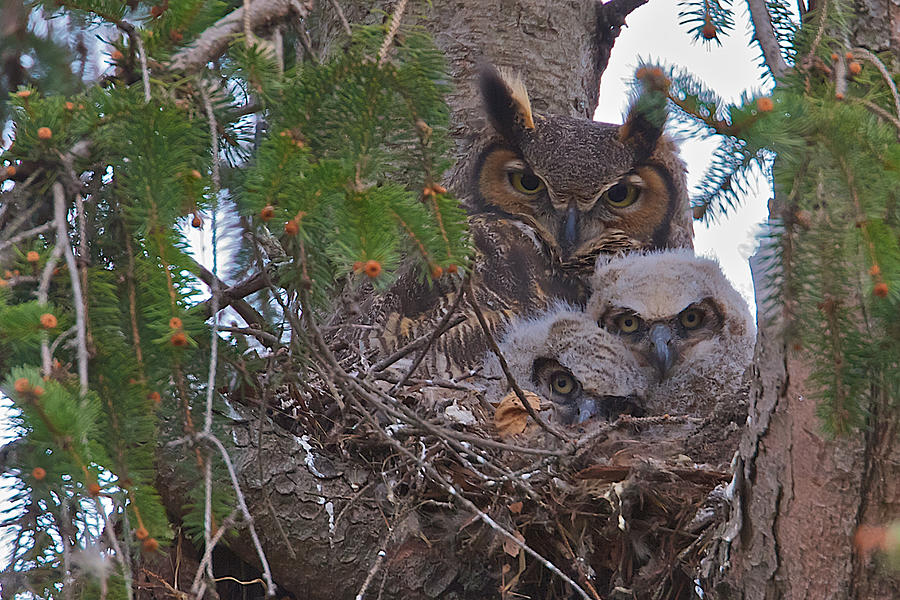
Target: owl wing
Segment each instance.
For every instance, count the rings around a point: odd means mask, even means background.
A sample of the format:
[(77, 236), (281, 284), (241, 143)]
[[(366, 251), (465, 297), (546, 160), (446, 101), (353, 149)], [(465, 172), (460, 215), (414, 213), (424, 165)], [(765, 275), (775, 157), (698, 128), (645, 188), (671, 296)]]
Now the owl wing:
[[(574, 278), (559, 267), (538, 235), (521, 221), (492, 214), (480, 214), (469, 217), (469, 227), (474, 249), (472, 283), (474, 294), (492, 333), (498, 333), (513, 316), (532, 314), (544, 309), (557, 300), (573, 302), (583, 301), (587, 289), (579, 278)], [(426, 281), (410, 266), (404, 270), (386, 293), (360, 301), (358, 317), (343, 323), (337, 336), (350, 351), (383, 356), (435, 330), (446, 313), (454, 304), (460, 291), (461, 276), (445, 276), (435, 281)], [(418, 374), (453, 378), (466, 374), (481, 366), (484, 353), (489, 349), (488, 341), (470, 305), (462, 300), (457, 311), (467, 319), (441, 335), (431, 347)]]

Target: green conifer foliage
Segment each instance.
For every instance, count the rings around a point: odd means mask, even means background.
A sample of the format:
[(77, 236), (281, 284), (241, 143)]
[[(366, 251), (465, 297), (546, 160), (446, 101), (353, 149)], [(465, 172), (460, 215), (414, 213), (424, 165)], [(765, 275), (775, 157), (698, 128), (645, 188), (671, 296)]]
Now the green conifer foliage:
[[(0, 391), (12, 401), (17, 442), (6, 449), (7, 471), (14, 476), (12, 506), (2, 514), (2, 526), (13, 534), (13, 553), (6, 571), (40, 597), (56, 597), (64, 584), (75, 598), (130, 597), (130, 555), (164, 551), (174, 532), (155, 488), (157, 455), (163, 448), (189, 484), (181, 526), (201, 543), (206, 530), (204, 471), (213, 471), (212, 522), (221, 524), (235, 508), (235, 496), (219, 453), (202, 442), (212, 347), (208, 281), (192, 255), (203, 242), (190, 241), (190, 225), (208, 234), (218, 218), (214, 241), (227, 234), (220, 222), (241, 218), (244, 229), (277, 250), (262, 258), (245, 235), (234, 270), (270, 269), (278, 289), (273, 295), (292, 299), (289, 310), (307, 311), (296, 303), (301, 291), (323, 308), (338, 290), (337, 279), (387, 285), (403, 259), (419, 264), (425, 277), (437, 277), (450, 265), (466, 266), (469, 251), (464, 211), (439, 183), (446, 166), (448, 109), (442, 97), (448, 90), (443, 58), (422, 29), (402, 27), (385, 50), (386, 27), (361, 27), (325, 60), (278, 65), (269, 43), (238, 37), (212, 75), (187, 76), (167, 70), (164, 63), (233, 6), (213, 0), (171, 0), (158, 4), (101, 0), (67, 0), (34, 5), (84, 24), (114, 24), (122, 34), (108, 49), (112, 72), (80, 93), (65, 96), (40, 83), (12, 90), (8, 101), (15, 141), (0, 154), (0, 226)], [(228, 412), (215, 389), (234, 377), (256, 386), (246, 370), (246, 339), (219, 335), (213, 395), (216, 408), (210, 435), (219, 433), (219, 416)], [(269, 320), (263, 328), (282, 335), (284, 310), (272, 312), (265, 303), (256, 307)], [(95, 559), (71, 565), (72, 554)]]

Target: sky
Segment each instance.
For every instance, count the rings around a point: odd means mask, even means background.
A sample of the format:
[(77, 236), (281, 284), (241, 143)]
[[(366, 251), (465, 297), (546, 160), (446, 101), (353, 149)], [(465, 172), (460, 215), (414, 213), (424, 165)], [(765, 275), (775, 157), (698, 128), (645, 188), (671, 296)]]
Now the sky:
[[(640, 58), (685, 67), (723, 97), (729, 100), (737, 100), (743, 92), (765, 90), (770, 84), (763, 82), (764, 71), (758, 64), (758, 47), (751, 40), (749, 18), (744, 3), (735, 3), (735, 30), (721, 41), (723, 45), (692, 43), (686, 27), (679, 25), (677, 0), (652, 0), (629, 15), (612, 52), (609, 65), (602, 79), (599, 104), (594, 119), (614, 123), (621, 122), (628, 103), (628, 85)], [(770, 183), (762, 176), (738, 208), (710, 226), (695, 222), (695, 251), (699, 254), (716, 257), (727, 276), (753, 307), (753, 296), (748, 259), (755, 249), (758, 227), (766, 215), (767, 203), (772, 193)], [(680, 139), (681, 154), (688, 166), (688, 183), (691, 190), (703, 175), (716, 144), (712, 140)]]

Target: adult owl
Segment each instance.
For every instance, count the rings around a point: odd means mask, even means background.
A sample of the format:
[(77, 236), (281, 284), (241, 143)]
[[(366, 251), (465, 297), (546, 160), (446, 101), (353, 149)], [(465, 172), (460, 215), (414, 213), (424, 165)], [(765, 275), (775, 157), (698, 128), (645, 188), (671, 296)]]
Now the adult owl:
[[(498, 331), (514, 316), (534, 314), (560, 300), (582, 305), (587, 298), (588, 284), (597, 254), (644, 249), (690, 247), (692, 234), (684, 167), (671, 140), (663, 135), (666, 99), (663, 85), (651, 80), (633, 104), (624, 125), (615, 125), (558, 115), (542, 115), (533, 111), (523, 84), (488, 67), (481, 74), (481, 91), (492, 131), (477, 145), (467, 187), (455, 190), (470, 213), (468, 221), (474, 249), (471, 284), (491, 330)], [(385, 294), (369, 298), (361, 311), (363, 325), (373, 326), (362, 345), (354, 338), (347, 346), (384, 355), (433, 330), (456, 297), (459, 279), (447, 276), (428, 284), (410, 267)], [(459, 310), (469, 318), (440, 337), (431, 347), (422, 367), (427, 375), (456, 377), (478, 367), (488, 346), (482, 328), (464, 302)]]
[[(623, 413), (638, 416), (643, 415), (642, 398), (649, 384), (638, 362), (618, 337), (600, 328), (590, 315), (578, 308), (559, 303), (534, 318), (514, 319), (503, 335), (500, 347), (512, 374), (520, 386), (550, 401), (555, 421), (565, 425), (579, 424), (593, 417), (612, 419)], [(493, 355), (487, 355), (487, 373), (499, 374), (499, 365)]]
[(592, 282), (593, 292), (585, 310), (595, 322), (630, 351), (648, 380), (654, 382), (649, 389), (648, 410), (652, 412), (694, 413), (712, 409), (717, 398), (736, 393), (742, 387), (744, 375), (752, 359), (755, 341), (755, 321), (744, 299), (730, 283), (714, 260), (698, 257), (688, 250), (641, 252), (599, 261)]

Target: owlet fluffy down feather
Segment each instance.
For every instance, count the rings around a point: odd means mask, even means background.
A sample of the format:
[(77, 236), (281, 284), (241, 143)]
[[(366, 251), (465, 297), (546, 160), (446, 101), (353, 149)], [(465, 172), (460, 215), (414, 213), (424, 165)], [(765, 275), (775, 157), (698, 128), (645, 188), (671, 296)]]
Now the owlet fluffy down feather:
[[(643, 415), (642, 397), (649, 383), (637, 360), (617, 337), (600, 328), (588, 314), (568, 305), (558, 305), (536, 318), (516, 320), (511, 324), (499, 345), (513, 376), (521, 387), (534, 392), (553, 404), (553, 421), (566, 425), (579, 424), (595, 416), (613, 420), (620, 414)], [(499, 366), (492, 354), (487, 359), (487, 372), (499, 374)]]
[(712, 409), (717, 398), (738, 392), (752, 358), (755, 341), (755, 322), (746, 302), (730, 283), (714, 260), (698, 257), (688, 250), (636, 253), (598, 262), (592, 282), (593, 292), (586, 309), (591, 318), (629, 350), (647, 379), (653, 383), (648, 390), (648, 413), (702, 413)]

